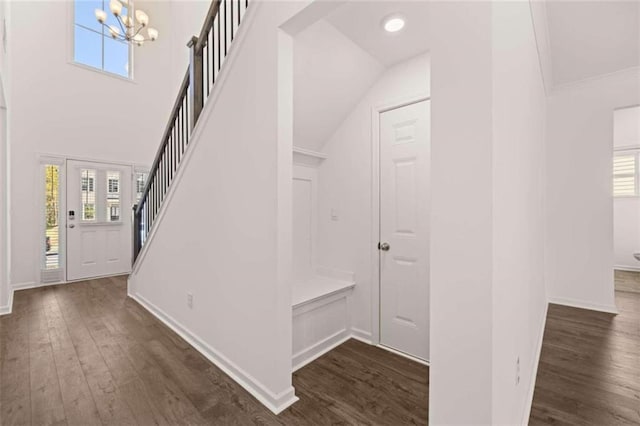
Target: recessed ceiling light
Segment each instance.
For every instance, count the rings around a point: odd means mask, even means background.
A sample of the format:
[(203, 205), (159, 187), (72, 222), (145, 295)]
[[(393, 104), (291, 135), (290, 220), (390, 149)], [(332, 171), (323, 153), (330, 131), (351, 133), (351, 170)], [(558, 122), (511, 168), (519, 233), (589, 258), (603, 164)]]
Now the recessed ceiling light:
[(392, 33), (400, 31), (405, 25), (405, 20), (403, 16), (397, 15), (393, 15), (386, 17), (383, 21), (383, 26), (386, 31)]

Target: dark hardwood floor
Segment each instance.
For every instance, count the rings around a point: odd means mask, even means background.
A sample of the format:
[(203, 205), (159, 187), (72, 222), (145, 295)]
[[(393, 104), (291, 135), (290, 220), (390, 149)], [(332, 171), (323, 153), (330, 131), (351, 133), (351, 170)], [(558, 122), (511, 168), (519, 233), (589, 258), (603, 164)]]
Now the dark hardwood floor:
[(404, 358), (354, 340), (349, 341), (295, 373), (293, 381), (300, 400), (278, 416), (274, 415), (189, 345), (134, 301), (126, 297), (126, 282), (124, 276), (15, 292), (13, 314), (0, 317), (0, 421), (1, 425), (160, 425), (222, 425), (279, 424), (292, 425), (375, 424), (386, 425), (427, 424), (428, 368)]
[(593, 425), (602, 426), (625, 425), (640, 425), (640, 292), (616, 291), (616, 299), (620, 314), (616, 316), (609, 314), (550, 304), (548, 314), (529, 425)]

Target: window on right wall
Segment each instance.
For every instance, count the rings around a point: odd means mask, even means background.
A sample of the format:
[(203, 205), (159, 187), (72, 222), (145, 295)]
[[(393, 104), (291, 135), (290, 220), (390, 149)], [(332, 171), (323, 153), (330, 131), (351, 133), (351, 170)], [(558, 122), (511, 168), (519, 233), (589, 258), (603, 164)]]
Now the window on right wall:
[(638, 151), (627, 151), (623, 152), (618, 152), (614, 153), (613, 164), (613, 193), (614, 197), (635, 197), (639, 195), (638, 180)]
[[(131, 79), (131, 72), (130, 59), (132, 55), (130, 44), (111, 38), (108, 28), (99, 23), (95, 16), (95, 9), (101, 9), (107, 11), (107, 25), (113, 25), (120, 27), (115, 17), (110, 13), (109, 0), (74, 0), (74, 62), (113, 74)], [(128, 14), (126, 5), (122, 10), (123, 15)]]

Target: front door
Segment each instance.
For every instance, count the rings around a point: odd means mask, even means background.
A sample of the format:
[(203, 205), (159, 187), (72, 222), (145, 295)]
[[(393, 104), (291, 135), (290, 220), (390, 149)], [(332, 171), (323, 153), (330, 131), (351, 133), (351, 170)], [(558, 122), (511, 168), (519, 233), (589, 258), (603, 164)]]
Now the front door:
[(67, 163), (67, 279), (70, 281), (102, 276), (123, 274), (130, 272), (131, 262), (131, 214), (132, 196), (131, 192), (132, 172), (131, 167), (111, 164), (70, 160)]
[(430, 101), (423, 101), (381, 113), (380, 120), (380, 344), (424, 360), (429, 360), (429, 188), (430, 142)]

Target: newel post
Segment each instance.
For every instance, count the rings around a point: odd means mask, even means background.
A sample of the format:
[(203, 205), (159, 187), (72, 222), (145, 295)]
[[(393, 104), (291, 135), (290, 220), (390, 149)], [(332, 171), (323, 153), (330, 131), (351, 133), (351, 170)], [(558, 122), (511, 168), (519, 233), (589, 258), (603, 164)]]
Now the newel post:
[(202, 110), (204, 101), (203, 78), (203, 51), (198, 42), (198, 37), (194, 36), (190, 40), (187, 45), (190, 49), (190, 86), (192, 105), (191, 123), (190, 124), (192, 131), (195, 126)]

